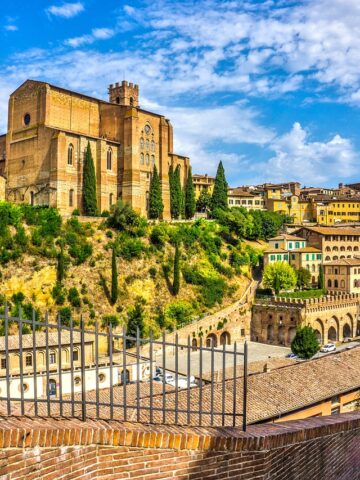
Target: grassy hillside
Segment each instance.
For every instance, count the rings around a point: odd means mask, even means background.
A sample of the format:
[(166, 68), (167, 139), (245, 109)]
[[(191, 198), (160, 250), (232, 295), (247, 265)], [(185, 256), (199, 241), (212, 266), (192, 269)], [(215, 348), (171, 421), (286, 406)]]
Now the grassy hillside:
[[(75, 319), (83, 312), (87, 323), (94, 323), (97, 319), (104, 327), (109, 321), (116, 326), (126, 323), (130, 317), (143, 317), (145, 335), (150, 327), (157, 333), (163, 328), (172, 329), (190, 321), (193, 317), (217, 310), (238, 298), (247, 284), (251, 263), (256, 264), (261, 247), (257, 250), (255, 241), (251, 246), (242, 241), (227, 228), (214, 221), (203, 220), (192, 223), (150, 225), (127, 207), (122, 205), (111, 218), (83, 224), (76, 216), (66, 220), (62, 219), (56, 210), (0, 203), (0, 302), (2, 306), (7, 301), (14, 315), (22, 307), (25, 316), (29, 316), (33, 306), (41, 316), (46, 310), (53, 314), (60, 312), (64, 323), (68, 323), (70, 313)], [(116, 251), (119, 295), (115, 305), (110, 301), (111, 279), (111, 260), (113, 247)], [(175, 244), (180, 247), (180, 291), (175, 296), (172, 291)], [(65, 277), (61, 282), (57, 281), (59, 257), (65, 262)]]

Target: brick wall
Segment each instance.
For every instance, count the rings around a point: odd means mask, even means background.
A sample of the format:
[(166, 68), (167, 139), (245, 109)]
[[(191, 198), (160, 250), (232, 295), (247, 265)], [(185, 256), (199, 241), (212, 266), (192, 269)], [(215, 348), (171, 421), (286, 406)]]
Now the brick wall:
[(81, 422), (77, 420), (59, 419), (35, 419), (16, 417), (0, 418), (0, 480), (24, 479), (29, 480), (76, 479), (119, 480), (124, 479), (165, 480), (169, 479), (190, 480), (202, 479), (275, 480), (360, 480), (360, 412), (332, 417), (320, 417), (294, 422), (251, 426), (246, 434), (235, 428), (195, 428), (150, 426), (127, 423), (96, 421)]

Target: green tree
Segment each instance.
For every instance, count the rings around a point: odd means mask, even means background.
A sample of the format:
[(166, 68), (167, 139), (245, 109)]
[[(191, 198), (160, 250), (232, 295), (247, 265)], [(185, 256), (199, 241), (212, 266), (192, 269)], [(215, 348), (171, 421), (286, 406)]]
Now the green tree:
[(196, 210), (199, 212), (206, 212), (210, 210), (211, 204), (211, 197), (210, 193), (206, 190), (202, 190), (196, 202)]
[(196, 208), (195, 193), (193, 182), (191, 167), (190, 166), (188, 173), (185, 190), (185, 217), (186, 219), (190, 219), (194, 216)]
[(97, 214), (97, 203), (96, 182), (95, 169), (90, 146), (90, 142), (88, 142), (87, 148), (85, 156), (84, 168), (83, 179), (83, 210), (85, 215), (94, 216)]
[(224, 210), (228, 210), (228, 199), (227, 197), (228, 185), (226, 180), (224, 168), (222, 162), (220, 161), (217, 171), (215, 181), (214, 188), (212, 196), (211, 206), (213, 213), (217, 209)]
[(180, 244), (176, 243), (175, 250), (174, 262), (173, 281), (173, 294), (176, 295), (179, 293), (180, 285), (180, 250), (179, 245)]
[(298, 288), (302, 289), (308, 287), (310, 283), (311, 279), (311, 275), (310, 271), (305, 268), (302, 267), (297, 270), (296, 269), (297, 282), (296, 284)]
[(107, 220), (107, 223), (109, 227), (115, 228), (121, 231), (129, 233), (134, 236), (141, 236), (145, 233), (146, 229), (147, 223), (146, 219), (135, 212), (129, 204), (119, 199), (113, 207), (110, 215)]
[(57, 282), (61, 285), (63, 281), (65, 276), (65, 262), (64, 247), (62, 241), (60, 244), (60, 250), (57, 256)]
[(173, 192), (172, 197), (173, 195), (173, 201), (172, 218), (177, 219), (181, 217), (182, 207), (182, 193), (181, 182), (180, 169), (180, 165), (177, 165), (177, 166), (173, 175), (173, 179), (172, 184)]
[(157, 219), (161, 217), (163, 212), (164, 207), (162, 199), (162, 196), (160, 180), (157, 170), (156, 165), (154, 165), (153, 173), (150, 184), (149, 199), (149, 218), (153, 219)]
[(309, 359), (317, 353), (320, 349), (320, 345), (316, 335), (315, 331), (312, 327), (308, 326), (303, 327), (298, 329), (296, 335), (291, 344), (291, 351), (295, 354), (300, 358), (305, 359)]
[(172, 163), (169, 168), (168, 177), (169, 175), (169, 179), (170, 199), (170, 206), (171, 218), (175, 218), (176, 214), (176, 195), (174, 183), (174, 171)]
[[(129, 310), (127, 314), (127, 335), (131, 337), (136, 337), (137, 333), (137, 327), (139, 331), (140, 338), (142, 338), (144, 333), (145, 322), (144, 301), (142, 298), (138, 298), (136, 302), (134, 307)], [(136, 343), (134, 340), (127, 340), (127, 346), (131, 347)]]
[(279, 294), (280, 291), (286, 289), (293, 289), (296, 285), (297, 279), (295, 271), (292, 266), (285, 262), (274, 262), (266, 266), (263, 273), (263, 283), (266, 288), (270, 288), (274, 289), (276, 294)]
[(322, 290), (326, 289), (325, 288), (325, 284), (324, 273), (323, 265), (320, 265), (318, 280), (318, 288)]
[(118, 276), (117, 271), (116, 254), (115, 249), (113, 246), (112, 253), (112, 269), (111, 276), (112, 280), (111, 287), (111, 303), (114, 304), (116, 303), (118, 296)]

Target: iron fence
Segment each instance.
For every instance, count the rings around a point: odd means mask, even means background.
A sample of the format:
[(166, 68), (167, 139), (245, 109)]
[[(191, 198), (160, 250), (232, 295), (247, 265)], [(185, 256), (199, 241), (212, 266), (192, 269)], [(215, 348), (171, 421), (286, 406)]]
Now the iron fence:
[(174, 341), (170, 342), (165, 334), (158, 338), (140, 338), (139, 329), (134, 336), (127, 333), (125, 329), (116, 333), (110, 324), (106, 332), (100, 331), (97, 322), (93, 331), (86, 327), (81, 316), (79, 323), (71, 319), (66, 326), (59, 315), (52, 324), (46, 314), (43, 320), (37, 320), (34, 311), (31, 320), (23, 317), (20, 309), (18, 317), (11, 316), (6, 306), (5, 313), (0, 315), (4, 335), (0, 337), (0, 413), (7, 415), (55, 416), (85, 419), (90, 418), (164, 424), (240, 426), (246, 431), (248, 350), (246, 341), (240, 349), (237, 344), (216, 346), (214, 342), (204, 342), (201, 337), (197, 345), (189, 335), (186, 342), (180, 343), (178, 334), (174, 333)]

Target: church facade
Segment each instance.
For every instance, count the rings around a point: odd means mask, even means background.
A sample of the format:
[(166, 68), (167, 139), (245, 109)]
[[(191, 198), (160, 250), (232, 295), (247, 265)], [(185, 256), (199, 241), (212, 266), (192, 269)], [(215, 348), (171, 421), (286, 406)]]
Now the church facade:
[(139, 87), (125, 81), (109, 86), (109, 102), (100, 100), (39, 81), (28, 80), (12, 93), (9, 100), (8, 132), (0, 137), (0, 173), (6, 180), (6, 200), (13, 202), (57, 207), (63, 215), (69, 215), (76, 209), (82, 209), (83, 168), (86, 148), (90, 144), (96, 172), (98, 205), (99, 211), (109, 210), (119, 197), (128, 203), (140, 214), (147, 216), (151, 175), (155, 164), (160, 177), (164, 207), (163, 218), (170, 219), (170, 195), (168, 174), (169, 166), (180, 166), (181, 180), (184, 185), (190, 165), (189, 158), (173, 153), (173, 129), (169, 120), (161, 115), (141, 109), (139, 105)]

